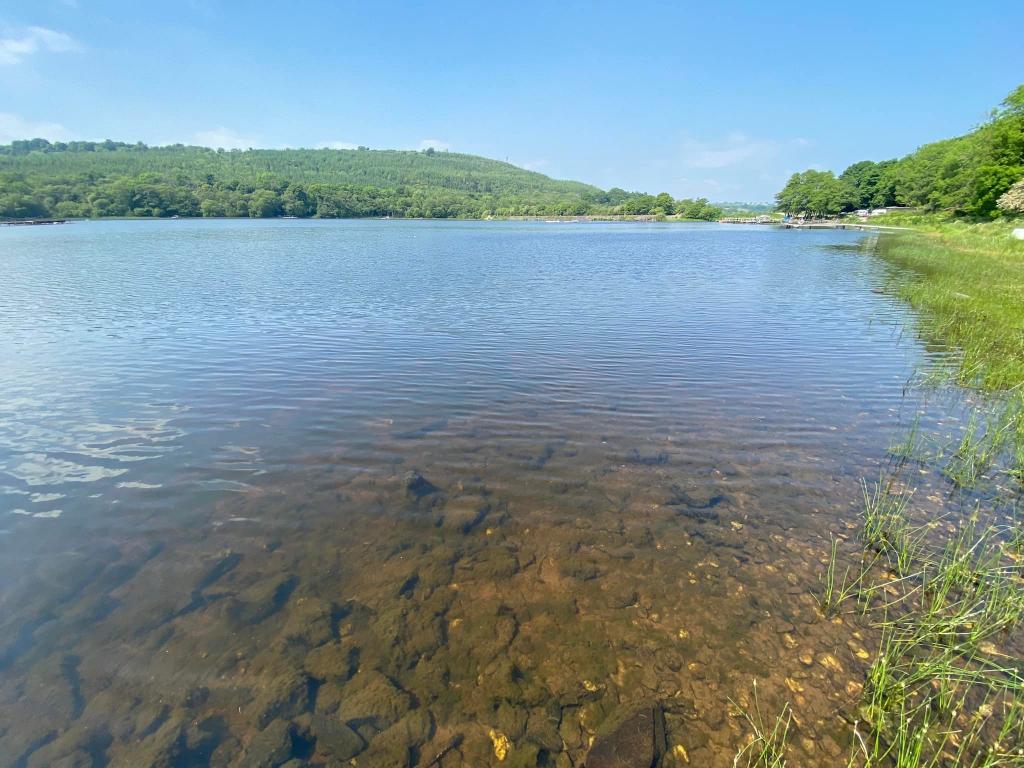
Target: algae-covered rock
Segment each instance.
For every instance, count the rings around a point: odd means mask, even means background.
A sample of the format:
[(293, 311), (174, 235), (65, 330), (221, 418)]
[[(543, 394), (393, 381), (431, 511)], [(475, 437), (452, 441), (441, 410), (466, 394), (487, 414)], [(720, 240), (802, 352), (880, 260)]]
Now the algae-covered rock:
[(338, 709), (343, 697), (342, 685), (329, 681), (319, 685), (316, 692), (315, 707), (315, 712), (321, 714), (334, 714)]
[(93, 763), (92, 755), (102, 753), (111, 741), (110, 734), (103, 727), (91, 728), (81, 725), (79, 721), (53, 741), (36, 750), (27, 759), (27, 768), (50, 768), (54, 766), (64, 766), (68, 768), (80, 766), (92, 767)]
[(352, 673), (352, 669), (356, 656), (356, 648), (350, 643), (343, 641), (328, 643), (315, 648), (306, 655), (303, 665), (310, 676), (319, 680), (329, 680), (343, 682), (349, 679)]
[(436, 493), (439, 489), (416, 470), (410, 470), (403, 476), (403, 486), (407, 495), (410, 499), (417, 500), (430, 494)]
[(596, 561), (591, 557), (575, 553), (559, 559), (558, 564), (559, 571), (562, 576), (583, 581), (587, 581), (596, 578), (601, 574), (601, 570)]
[(429, 713), (420, 709), (410, 712), (396, 723), (382, 732), (372, 740), (368, 749), (359, 759), (360, 766), (368, 766), (372, 768), (392, 768), (409, 765), (415, 749), (427, 742), (432, 735), (433, 721)]
[(339, 719), (354, 727), (367, 723), (379, 730), (383, 730), (395, 724), (411, 707), (410, 696), (405, 692), (400, 690), (385, 676), (379, 672), (371, 670), (358, 673), (343, 690), (343, 699), (338, 710)]
[(441, 511), (440, 522), (441, 528), (465, 534), (470, 532), (484, 520), (490, 509), (488, 502), (481, 496), (460, 496), (448, 501)]
[(67, 755), (47, 763), (46, 764), (48, 768), (93, 768), (95, 762), (91, 754), (84, 751), (80, 750), (68, 755)]
[(497, 581), (506, 580), (520, 571), (520, 565), (513, 551), (508, 547), (500, 545), (491, 545), (483, 548), (472, 556), (460, 562), (458, 568), (460, 572), (469, 571), (463, 576), (479, 579), (485, 579)]
[(573, 753), (578, 752), (585, 748), (588, 740), (587, 735), (582, 726), (579, 717), (579, 708), (574, 706), (562, 708), (562, 715), (559, 727), (559, 735), (566, 749)]
[(561, 718), (560, 707), (554, 702), (550, 702), (545, 706), (530, 710), (526, 731), (526, 738), (551, 753), (560, 752), (562, 743), (558, 728)]
[(288, 718), (293, 717), (306, 710), (309, 704), (309, 682), (305, 675), (294, 669), (282, 675), (263, 680), (264, 687), (254, 692), (254, 698), (247, 711), (258, 728), (263, 729), (275, 718)]
[(498, 729), (504, 733), (513, 741), (519, 741), (526, 732), (528, 712), (525, 708), (515, 706), (504, 700), (499, 706), (495, 715), (495, 722)]
[(664, 723), (662, 711), (659, 706), (645, 706), (628, 715), (614, 726), (598, 733), (587, 755), (585, 763), (586, 768), (652, 768), (664, 750)]
[(350, 759), (364, 750), (366, 745), (363, 739), (354, 731), (336, 718), (321, 714), (314, 714), (310, 721), (310, 731), (316, 742), (316, 754), (329, 764), (336, 764)]
[(308, 648), (313, 648), (333, 640), (333, 606), (330, 602), (317, 598), (300, 598), (290, 603), (286, 622), (281, 635), (282, 642), (289, 644), (301, 644)]
[(111, 761), (111, 768), (132, 768), (143, 764), (152, 768), (170, 768), (179, 764), (183, 753), (184, 743), (183, 735), (187, 722), (180, 714), (173, 714), (151, 735), (131, 747), (132, 748)]
[(260, 580), (239, 594), (230, 612), (231, 617), (242, 624), (254, 624), (264, 620), (282, 608), (287, 602), (298, 580), (293, 574), (276, 574), (270, 577)]
[(507, 756), (503, 763), (504, 768), (536, 768), (539, 763), (541, 751), (538, 745), (528, 742), (523, 743), (516, 743), (509, 750)]
[(276, 768), (291, 757), (292, 749), (292, 725), (284, 719), (276, 719), (253, 737), (247, 749), (244, 764), (251, 768)]

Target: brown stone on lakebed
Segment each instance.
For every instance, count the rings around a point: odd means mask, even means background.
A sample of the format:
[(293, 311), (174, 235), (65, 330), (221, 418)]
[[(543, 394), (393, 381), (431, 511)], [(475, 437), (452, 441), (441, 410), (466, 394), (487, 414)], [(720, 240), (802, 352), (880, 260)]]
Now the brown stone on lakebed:
[(615, 726), (598, 734), (586, 757), (585, 768), (652, 768), (665, 748), (665, 729), (662, 709), (657, 705), (647, 705), (633, 712)]

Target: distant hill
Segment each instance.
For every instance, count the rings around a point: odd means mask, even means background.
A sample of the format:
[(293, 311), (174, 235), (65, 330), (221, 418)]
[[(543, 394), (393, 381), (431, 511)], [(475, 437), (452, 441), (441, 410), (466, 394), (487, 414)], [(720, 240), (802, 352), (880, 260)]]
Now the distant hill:
[(212, 215), (241, 216), (349, 216), (388, 215), (437, 217), (559, 213), (574, 214), (609, 208), (631, 197), (626, 193), (617, 196), (583, 183), (556, 180), (503, 162), (457, 153), (426, 151), (302, 149), (228, 151), (180, 145), (157, 147), (109, 141), (56, 143), (37, 139), (0, 146), (0, 216), (189, 216)]
[(719, 202), (715, 204), (721, 208), (726, 215), (751, 214), (765, 214), (773, 212), (776, 209), (774, 203), (740, 202)]
[[(182, 145), (158, 147), (110, 141), (53, 143), (39, 138), (0, 146), (0, 218), (138, 216), (356, 217), (360, 216), (449, 217), (479, 218), (487, 216), (673, 213), (675, 202), (667, 195), (656, 197), (614, 189), (607, 191), (579, 182), (558, 180), (499, 161), (466, 154), (430, 151), (303, 149), (229, 151)], [(713, 213), (688, 201), (682, 201), (690, 212)]]

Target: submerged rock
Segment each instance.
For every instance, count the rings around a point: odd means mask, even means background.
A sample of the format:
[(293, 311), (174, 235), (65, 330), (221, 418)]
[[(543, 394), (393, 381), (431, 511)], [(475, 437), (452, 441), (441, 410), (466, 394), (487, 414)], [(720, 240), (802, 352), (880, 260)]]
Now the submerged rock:
[(411, 707), (410, 698), (408, 694), (400, 690), (384, 675), (375, 671), (368, 671), (357, 674), (343, 691), (343, 699), (339, 707), (338, 714), (341, 720), (356, 728), (365, 723), (372, 725), (377, 730), (383, 730), (395, 724)]
[(313, 648), (333, 640), (333, 614), (334, 606), (328, 601), (317, 598), (301, 598), (295, 601), (289, 613), (280, 638), (286, 644), (295, 644)]
[(442, 528), (459, 532), (464, 534), (468, 533), (482, 522), (490, 510), (490, 506), (484, 498), (479, 496), (460, 496), (448, 501), (443, 508), (439, 522)]
[(307, 709), (309, 702), (309, 681), (304, 675), (296, 671), (292, 671), (284, 675), (269, 680), (264, 688), (257, 693), (247, 712), (261, 729), (276, 718), (288, 718), (296, 716)]
[(285, 720), (277, 719), (272, 722), (264, 729), (255, 735), (250, 743), (246, 753), (245, 765), (254, 768), (275, 768), (288, 760), (292, 753), (291, 724)]
[(641, 708), (629, 715), (616, 726), (597, 735), (587, 755), (585, 762), (586, 768), (652, 768), (664, 750), (665, 740), (664, 720), (661, 708), (655, 705)]
[(420, 709), (411, 712), (373, 739), (368, 750), (359, 760), (359, 764), (373, 768), (393, 768), (409, 765), (414, 750), (426, 743), (431, 737), (433, 730), (433, 720), (427, 711)]
[(319, 756), (324, 758), (328, 764), (336, 764), (349, 760), (364, 750), (366, 745), (363, 739), (354, 731), (346, 725), (335, 718), (320, 714), (313, 714), (310, 723), (310, 728), (316, 739), (316, 751)]
[(348, 642), (341, 641), (328, 643), (315, 648), (307, 654), (303, 663), (305, 670), (313, 677), (319, 680), (330, 680), (342, 682), (348, 680), (352, 673), (352, 669), (358, 650)]
[(93, 729), (77, 724), (56, 739), (32, 753), (27, 760), (27, 768), (47, 768), (58, 766), (91, 768), (93, 764), (92, 755), (102, 753), (107, 747), (111, 740), (109, 733), (101, 727)]
[(672, 508), (679, 514), (702, 523), (707, 522), (718, 522), (720, 518), (719, 513), (716, 508), (729, 501), (728, 497), (723, 493), (713, 488), (705, 487), (688, 490), (677, 485), (672, 487), (672, 497), (666, 502), (665, 506)]
[(410, 498), (416, 500), (438, 491), (438, 487), (431, 483), (416, 470), (411, 470), (404, 475), (403, 482), (406, 494)]
[(184, 747), (183, 738), (186, 722), (181, 715), (173, 715), (156, 732), (137, 743), (128, 754), (123, 753), (111, 762), (111, 766), (127, 768), (131, 766), (146, 765), (155, 768), (169, 768), (180, 763)]

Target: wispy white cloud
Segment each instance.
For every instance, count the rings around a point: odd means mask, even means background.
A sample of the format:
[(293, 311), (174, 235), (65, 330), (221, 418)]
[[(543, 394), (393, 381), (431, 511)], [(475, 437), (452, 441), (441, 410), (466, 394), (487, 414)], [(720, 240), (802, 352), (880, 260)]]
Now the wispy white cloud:
[(549, 161), (546, 159), (540, 159), (522, 163), (519, 166), (530, 171), (541, 172), (550, 165)]
[(26, 119), (16, 114), (0, 112), (0, 143), (5, 144), (15, 140), (34, 138), (43, 138), (53, 141), (63, 141), (72, 138), (71, 133), (63, 125), (53, 122), (39, 122)]
[(213, 129), (200, 131), (194, 134), (193, 140), (197, 145), (215, 148), (230, 149), (246, 149), (261, 146), (257, 138), (243, 135), (231, 129), (221, 126)]
[(758, 137), (739, 131), (735, 131), (716, 138), (704, 139), (684, 136), (679, 149), (679, 187), (685, 196), (700, 195), (714, 196), (720, 199), (722, 195), (738, 195), (750, 199), (769, 199), (788, 177), (786, 169), (794, 165), (805, 167), (810, 164), (814, 143), (803, 137), (781, 139)]
[(323, 142), (316, 145), (316, 148), (323, 149), (353, 150), (358, 148), (358, 145), (354, 143), (342, 141), (331, 141), (327, 142)]
[(429, 138), (421, 141), (418, 148), (421, 150), (432, 149), (436, 151), (447, 151), (451, 149), (451, 145), (448, 143), (439, 139), (433, 138)]
[(777, 157), (780, 153), (782, 145), (776, 140), (751, 138), (740, 132), (733, 132), (723, 139), (708, 142), (694, 139), (684, 139), (682, 150), (684, 163), (689, 167), (711, 169), (726, 168), (736, 166), (754, 158), (766, 159)]
[(0, 38), (0, 65), (17, 65), (32, 55), (42, 52), (67, 52), (80, 50), (79, 44), (69, 35), (62, 32), (41, 27), (31, 26), (19, 34)]

